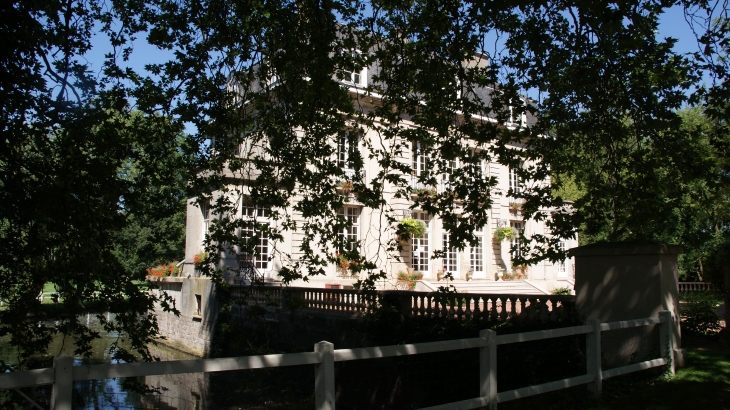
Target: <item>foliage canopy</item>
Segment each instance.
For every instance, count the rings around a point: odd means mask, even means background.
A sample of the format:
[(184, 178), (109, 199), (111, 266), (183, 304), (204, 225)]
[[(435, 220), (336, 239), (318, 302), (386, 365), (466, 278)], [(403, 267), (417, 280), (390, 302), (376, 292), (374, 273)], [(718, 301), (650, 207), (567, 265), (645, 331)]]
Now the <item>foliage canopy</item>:
[[(438, 175), (450, 174), (450, 190), (416, 197), (413, 207), (441, 217), (455, 247), (475, 242), (474, 229), (486, 224), (497, 180), (481, 172), (481, 161), (495, 161), (518, 169), (525, 190), (506, 194), (524, 197), (523, 217), (544, 220), (552, 233), (522, 238), (520, 263), (563, 258), (557, 243), (581, 226), (608, 239), (662, 239), (674, 235), (688, 187), (707, 182), (709, 173), (724, 188), (728, 108), (727, 16), (712, 14), (726, 9), (707, 2), (681, 2), (688, 15), (709, 17), (698, 40), (704, 47), (694, 55), (679, 55), (671, 49), (676, 40), (656, 38), (659, 15), (676, 3), (635, 0), (619, 3), (579, 2), (359, 1), (116, 0), (60, 3), (44, 0), (2, 4), (3, 63), (0, 168), (0, 239), (5, 256), (0, 263), (0, 297), (5, 303), (0, 334), (8, 334), (30, 354), (41, 350), (55, 332), (75, 333), (82, 352), (93, 334), (74, 318), (92, 302), (119, 314), (110, 327), (124, 331), (140, 350), (154, 335), (153, 296), (136, 288), (114, 249), (114, 235), (141, 215), (170, 215), (182, 199), (174, 188), (178, 170), (188, 169), (190, 195), (209, 203), (215, 217), (207, 241), (210, 261), (216, 262), (223, 250), (255, 250), (254, 238), (239, 237), (238, 232), (253, 225), (275, 241), (291, 230), (304, 232), (300, 255), (277, 254), (286, 263), (280, 273), (286, 281), (323, 273), (325, 265), (338, 262), (324, 250), (339, 246), (336, 232), (349, 223), (337, 213), (346, 199), (337, 189), (340, 180), (350, 178), (356, 199), (385, 219), (381, 248), (397, 258), (397, 213), (384, 198), (385, 190), (395, 190), (400, 197), (410, 197), (412, 166), (402, 156), (416, 146), (429, 160), (429, 170), (418, 177), (419, 184), (435, 187)], [(362, 141), (381, 169), (366, 179), (344, 175), (335, 158), (339, 130), (372, 130), (379, 138)], [(24, 318), (37, 310), (36, 295), (48, 280), (58, 285), (67, 315), (60, 325), (34, 326)], [(722, 132), (704, 141), (679, 131), (682, 119), (676, 111), (686, 104), (702, 105)], [(125, 66), (136, 36), (146, 36), (149, 44), (174, 52), (174, 59), (139, 72)], [(235, 217), (242, 199), (230, 188), (252, 170), (257, 174), (241, 189), (254, 205), (271, 210), (272, 225)], [(107, 35), (113, 48), (99, 77), (92, 76), (84, 59), (96, 29)], [(571, 210), (546, 182), (551, 172), (572, 177), (585, 191)], [(350, 249), (347, 257), (369, 273), (365, 288), (384, 275), (369, 256)], [(375, 67), (365, 87), (343, 87), (341, 81), (364, 67)], [(718, 154), (708, 163), (694, 161), (697, 147)], [(186, 122), (198, 131), (182, 143), (178, 137)], [(525, 113), (537, 119), (525, 127), (514, 121)], [(363, 158), (350, 159), (359, 176)], [(538, 95), (534, 101), (522, 97), (528, 89)], [(456, 159), (461, 167), (456, 173), (447, 165)], [(706, 86), (699, 84), (703, 74), (712, 81)], [(136, 171), (125, 174), (131, 160)], [(204, 265), (215, 277), (214, 264)]]

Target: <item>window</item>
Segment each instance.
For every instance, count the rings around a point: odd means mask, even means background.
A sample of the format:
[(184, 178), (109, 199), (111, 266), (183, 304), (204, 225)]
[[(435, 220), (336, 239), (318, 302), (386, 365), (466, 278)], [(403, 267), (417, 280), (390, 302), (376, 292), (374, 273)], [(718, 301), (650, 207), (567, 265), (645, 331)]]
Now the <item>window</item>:
[(422, 221), (427, 226), (424, 233), (421, 237), (417, 237), (412, 238), (412, 267), (415, 271), (419, 271), (426, 274), (430, 271), (429, 266), (430, 253), (429, 250), (429, 223), (430, 221), (427, 213), (423, 212), (413, 212), (413, 218)]
[(418, 189), (421, 188), (425, 188), (424, 184), (418, 181), (419, 177), (427, 173), (428, 171), (428, 159), (425, 153), (425, 148), (418, 142), (412, 142), (412, 188)]
[(360, 54), (356, 52), (353, 52), (350, 67), (344, 71), (344, 81), (348, 83), (363, 87), (367, 86), (366, 79), (367, 68), (365, 67), (358, 70), (358, 59)]
[(448, 234), (443, 234), (443, 246), (445, 253), (445, 257), (443, 260), (443, 266), (444, 272), (451, 273), (454, 278), (458, 278), (459, 269), (458, 266), (458, 249), (449, 246)]
[(511, 221), (510, 226), (514, 232), (514, 236), (511, 240), (511, 254), (514, 256), (521, 256), (520, 243), (520, 236), (523, 229), (523, 222)]
[(200, 203), (201, 212), (202, 216), (202, 233), (201, 238), (202, 236), (201, 244), (204, 245), (205, 243), (205, 239), (209, 232), (210, 224), (211, 211), (210, 210), (210, 205), (208, 201), (205, 201)]
[(271, 256), (268, 232), (260, 230), (256, 225), (267, 225), (271, 210), (253, 205), (246, 196), (242, 202), (242, 218), (249, 223), (244, 226), (241, 230), (241, 237), (250, 245), (253, 240), (253, 253), (252, 261), (256, 269), (269, 270), (269, 261)]
[(475, 231), (477, 243), (471, 247), (470, 264), (470, 268), (474, 274), (480, 274), (485, 272), (484, 267), (484, 245), (483, 234), (480, 229), (480, 231)]
[[(514, 124), (519, 125), (523, 127), (527, 124), (527, 111), (517, 112), (514, 106), (510, 106), (510, 121)], [(523, 108), (525, 105), (525, 101), (523, 101)]]
[(341, 232), (338, 232), (339, 240), (341, 249), (354, 250), (359, 247), (360, 223), (360, 207), (345, 207), (337, 211), (338, 215), (344, 218), (347, 222), (347, 226), (345, 226)]
[(519, 178), (518, 171), (516, 168), (511, 168), (510, 166), (509, 171), (509, 189), (512, 193), (512, 196), (517, 196), (521, 191), (521, 186)]
[(353, 131), (340, 131), (338, 135), (338, 144), (337, 159), (339, 167), (345, 170), (354, 170), (358, 147), (359, 135)]
[(202, 306), (202, 298), (200, 294), (195, 294), (196, 307), (195, 314), (197, 316), (201, 316)]
[[(566, 266), (565, 259), (562, 259), (557, 262), (558, 277), (565, 277), (566, 275)], [(561, 241), (558, 245), (558, 247), (559, 251), (564, 253), (565, 251), (566, 245), (564, 241)]]
[(445, 191), (451, 189), (452, 183), (452, 176), (456, 173), (458, 169), (456, 160), (446, 160), (445, 163), (446, 172), (443, 174), (442, 181), (442, 191)]

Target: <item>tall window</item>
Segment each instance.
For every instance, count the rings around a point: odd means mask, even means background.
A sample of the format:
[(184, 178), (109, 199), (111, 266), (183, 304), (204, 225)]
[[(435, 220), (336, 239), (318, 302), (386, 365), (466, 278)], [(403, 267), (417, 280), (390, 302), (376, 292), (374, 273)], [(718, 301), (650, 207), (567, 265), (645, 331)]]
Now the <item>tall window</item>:
[(477, 243), (471, 247), (470, 264), (470, 269), (476, 274), (480, 274), (485, 272), (484, 267), (484, 245), (483, 234), (480, 229), (480, 231), (475, 232)]
[(248, 198), (244, 198), (242, 205), (242, 218), (250, 223), (245, 224), (241, 231), (242, 239), (248, 241), (253, 240), (253, 253), (252, 258), (255, 268), (262, 270), (268, 270), (271, 253), (268, 232), (264, 230), (259, 229), (257, 225), (268, 225), (271, 210), (257, 206), (254, 206)]
[(442, 181), (442, 190), (446, 190), (451, 189), (452, 185), (453, 176), (457, 171), (457, 160), (446, 160), (445, 163), (445, 171), (447, 171), (443, 174)]
[(354, 170), (355, 164), (356, 152), (358, 148), (358, 143), (359, 137), (356, 132), (343, 130), (339, 132), (338, 137), (338, 153), (337, 151), (338, 166), (343, 169), (348, 170)]
[(429, 249), (429, 223), (430, 221), (427, 213), (423, 212), (413, 212), (413, 218), (420, 220), (426, 225), (426, 229), (424, 233), (421, 237), (417, 237), (412, 238), (412, 268), (416, 271), (422, 271), (424, 274), (430, 272), (429, 265), (430, 254)]
[(520, 182), (519, 180), (519, 176), (516, 168), (509, 168), (509, 188), (513, 194), (515, 196), (521, 192)]
[[(565, 259), (562, 259), (557, 262), (558, 276), (562, 277), (566, 276), (566, 266)], [(566, 245), (564, 241), (560, 241), (558, 245), (558, 249), (562, 252), (564, 253), (565, 251)]]
[(520, 235), (523, 229), (523, 222), (513, 221), (509, 223), (514, 232), (514, 236), (511, 240), (511, 247), (513, 256), (521, 256), (521, 251), (519, 246), (520, 244)]
[(211, 213), (210, 207), (210, 203), (207, 201), (202, 201), (200, 205), (202, 217), (202, 227), (201, 244), (204, 245), (205, 237), (209, 233)]
[(412, 188), (423, 188), (422, 183), (418, 182), (418, 178), (423, 174), (427, 173), (428, 169), (428, 159), (425, 153), (424, 147), (418, 142), (412, 142)]
[(347, 225), (338, 233), (340, 245), (342, 249), (353, 250), (357, 249), (359, 246), (360, 232), (360, 207), (345, 207), (338, 210), (338, 215), (342, 217), (347, 221)]
[(443, 234), (443, 246), (445, 253), (443, 261), (443, 266), (445, 272), (451, 273), (454, 278), (458, 278), (458, 249), (451, 247), (448, 240), (448, 234)]

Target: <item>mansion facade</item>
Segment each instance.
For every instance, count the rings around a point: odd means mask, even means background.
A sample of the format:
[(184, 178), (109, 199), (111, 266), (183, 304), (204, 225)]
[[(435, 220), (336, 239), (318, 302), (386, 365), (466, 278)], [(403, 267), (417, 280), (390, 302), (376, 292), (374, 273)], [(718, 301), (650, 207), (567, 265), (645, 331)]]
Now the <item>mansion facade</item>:
[[(428, 290), (444, 285), (439, 281), (447, 271), (458, 282), (469, 280), (490, 282), (513, 279), (512, 273), (519, 270), (533, 286), (546, 291), (562, 287), (573, 288), (574, 262), (570, 258), (554, 263), (547, 261), (525, 268), (513, 267), (511, 250), (517, 248), (518, 235), (502, 240), (495, 238), (496, 230), (512, 227), (512, 232), (523, 231), (527, 235), (547, 233), (544, 221), (523, 220), (519, 197), (508, 196), (507, 192), (519, 192), (521, 183), (516, 170), (495, 162), (482, 161), (481, 171), (485, 178), (495, 178), (499, 183), (492, 191), (492, 203), (487, 224), (475, 230), (476, 243), (461, 250), (448, 245), (449, 236), (440, 219), (414, 207), (414, 198), (396, 195), (397, 187), (384, 183), (383, 198), (389, 207), (389, 215), (398, 219), (411, 218), (422, 222), (425, 229), (423, 234), (403, 244), (397, 259), (386, 248), (386, 242), (393, 237), (392, 232), (388, 238), (384, 233), (393, 231), (393, 226), (382, 210), (363, 206), (345, 187), (338, 190), (345, 197), (344, 206), (337, 212), (350, 223), (338, 234), (370, 261), (378, 261), (378, 269), (387, 272), (389, 278), (376, 284), (383, 289), (392, 289), (396, 286), (398, 274), (420, 272), (423, 276), (422, 284), (416, 289)], [(268, 282), (277, 283), (280, 279), (277, 272), (287, 264), (282, 255), (293, 258), (302, 253), (300, 248), (304, 233), (294, 230), (282, 230), (282, 238), (275, 241), (252, 228), (242, 230), (239, 235), (256, 238), (256, 254), (252, 256), (251, 264)], [(356, 176), (366, 182), (380, 172), (378, 161), (372, 158), (364, 141), (384, 142), (375, 130), (364, 129), (355, 136), (349, 130), (332, 137), (332, 143), (337, 145), (335, 160), (347, 178)], [(185, 275), (196, 275), (192, 260), (204, 249), (204, 240), (211, 225), (211, 212), (205, 204), (199, 205), (195, 198), (189, 198), (187, 207), (185, 261), (183, 271)], [(407, 150), (399, 153), (399, 160), (411, 166), (410, 184), (413, 191), (434, 190), (440, 193), (449, 188), (448, 176), (439, 176), (437, 186), (422, 186), (418, 177), (425, 172), (435, 173), (429, 167), (431, 161), (419, 148), (418, 143), (412, 143)], [(253, 207), (247, 199), (248, 190), (244, 182), (230, 185), (227, 194), (237, 206), (237, 217), (275, 226), (280, 222), (271, 217), (271, 210)], [(366, 273), (355, 276), (335, 264), (330, 264), (326, 269), (326, 275), (310, 276), (308, 282), (296, 281), (293, 286), (348, 288)], [(355, 95), (361, 93), (373, 67), (366, 67), (362, 71), (349, 73), (349, 78), (341, 82)], [(221, 268), (236, 268), (238, 261), (235, 254), (224, 255)], [(363, 162), (357, 172), (351, 164), (350, 157), (356, 150)], [(515, 120), (514, 127), (527, 126), (532, 119), (525, 114)], [(577, 238), (561, 242), (560, 246), (565, 249), (577, 246)], [(453, 160), (448, 166), (458, 169), (459, 164)], [(296, 213), (290, 208), (288, 212), (296, 218)], [(436, 258), (436, 251), (442, 251)]]

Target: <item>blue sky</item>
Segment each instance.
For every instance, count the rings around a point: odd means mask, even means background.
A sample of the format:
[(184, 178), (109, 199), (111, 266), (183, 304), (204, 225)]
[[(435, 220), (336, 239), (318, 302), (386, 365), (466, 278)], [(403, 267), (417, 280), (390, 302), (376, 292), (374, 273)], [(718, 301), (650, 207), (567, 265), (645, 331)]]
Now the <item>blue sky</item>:
[[(667, 11), (661, 18), (658, 33), (659, 38), (673, 37), (678, 40), (674, 48), (677, 53), (688, 53), (698, 51), (696, 38), (685, 19), (682, 7), (675, 6)], [(173, 58), (174, 54), (170, 51), (160, 50), (148, 44), (144, 38), (139, 38), (134, 43), (134, 51), (127, 65), (138, 72), (143, 72), (145, 64), (163, 63)], [(99, 45), (91, 50), (84, 56), (90, 64), (90, 69), (97, 74), (101, 71), (105, 53), (109, 50), (107, 37), (101, 34), (97, 34), (94, 43)], [(192, 133), (196, 130), (189, 126), (185, 130)]]

